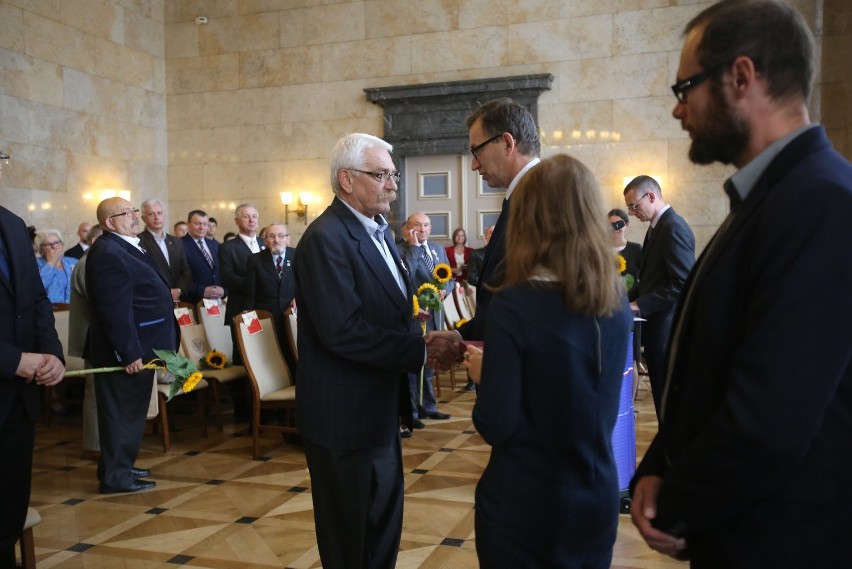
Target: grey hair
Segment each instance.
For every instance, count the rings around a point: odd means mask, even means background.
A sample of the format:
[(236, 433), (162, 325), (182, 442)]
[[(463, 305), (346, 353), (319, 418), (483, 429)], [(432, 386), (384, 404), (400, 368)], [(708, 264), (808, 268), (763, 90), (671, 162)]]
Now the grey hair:
[(250, 203), (242, 203), (235, 208), (234, 213), (234, 217), (236, 220), (239, 216), (241, 210), (245, 208), (250, 207), (256, 210), (257, 211), (259, 211), (255, 205)]
[(331, 159), (331, 170), (330, 174), (332, 190), (337, 196), (342, 190), (338, 178), (338, 172), (343, 169), (359, 169), (364, 167), (364, 152), (369, 149), (377, 148), (385, 150), (390, 154), (394, 146), (375, 136), (362, 133), (352, 133), (346, 135), (337, 142), (332, 150)]
[(36, 235), (36, 245), (40, 248), (43, 242), (49, 238), (49, 236), (54, 235), (58, 238), (60, 242), (65, 243), (59, 230), (55, 229), (44, 229), (38, 231)]
[(141, 206), (140, 206), (143, 211), (148, 208), (152, 206), (159, 205), (165, 213), (166, 208), (164, 202), (158, 198), (151, 198), (142, 202)]

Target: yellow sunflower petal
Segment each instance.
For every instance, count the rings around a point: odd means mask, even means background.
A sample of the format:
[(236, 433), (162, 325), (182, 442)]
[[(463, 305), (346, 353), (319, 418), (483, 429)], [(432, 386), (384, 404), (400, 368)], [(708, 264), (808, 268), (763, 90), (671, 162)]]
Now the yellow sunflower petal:
[(443, 284), (449, 282), (452, 277), (452, 270), (450, 266), (444, 263), (442, 263), (435, 266), (433, 273), (434, 278), (440, 283)]
[(194, 372), (186, 379), (182, 386), (183, 391), (186, 393), (191, 392), (197, 385), (204, 375), (200, 372)]

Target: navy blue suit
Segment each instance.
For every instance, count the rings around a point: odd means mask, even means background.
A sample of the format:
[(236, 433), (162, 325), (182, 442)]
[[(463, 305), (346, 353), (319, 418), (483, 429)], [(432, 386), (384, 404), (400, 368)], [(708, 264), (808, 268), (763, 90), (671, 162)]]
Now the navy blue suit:
[(63, 361), (63, 350), (56, 331), (52, 309), (39, 275), (30, 240), (23, 220), (0, 205), (0, 244), (5, 250), (10, 272), (10, 279), (0, 272), (0, 457), (0, 501), (4, 513), (0, 517), (0, 565), (14, 564), (14, 545), (20, 536), (29, 503), (35, 423), (39, 410), (39, 391), (36, 383), (15, 375), (23, 352), (51, 354)]
[(297, 365), (297, 359), (291, 350), (287, 338), (283, 312), (293, 300), (296, 292), (295, 277), (296, 248), (287, 247), (284, 254), (280, 278), (275, 267), (271, 250), (265, 249), (251, 256), (249, 260), (249, 267), (246, 286), (251, 295), (247, 300), (247, 306), (253, 309), (262, 309), (271, 313), (275, 326), (278, 342), (289, 368), (294, 376)]
[[(312, 481), (317, 537), (324, 567), (394, 567), (401, 534), (403, 482), (399, 433), (400, 415), (410, 415), (406, 373), (419, 371), (426, 355), (423, 337), (411, 332), (412, 293), (409, 282), (403, 294), (371, 235), (342, 201), (337, 198), (306, 230), (298, 246), (297, 285), (299, 361), (296, 423), (303, 437)], [(385, 235), (384, 240), (399, 270), (407, 281), (395, 244)]]
[(821, 126), (798, 135), (771, 162), (725, 228), (708, 245), (690, 276), (675, 319), (683, 322), (672, 338), (667, 394), (660, 427), (633, 480), (652, 474), (663, 477), (655, 526), (686, 537), (693, 567), (747, 568), (848, 567), (852, 556), (852, 542), (849, 538), (849, 512), (852, 508), (852, 335), (852, 263), (848, 263), (848, 227), (852, 205), (852, 166), (832, 149)]
[(618, 475), (611, 448), (611, 436), (617, 417), (624, 366), (632, 318), (626, 299), (612, 317), (595, 317), (567, 311), (561, 293), (546, 285), (525, 283), (505, 288), (493, 296), (486, 328), (482, 379), (473, 413), (474, 426), (492, 449), (489, 462), (476, 489), (476, 546), (481, 568), (518, 567), (608, 569), (616, 536), (618, 504)]
[(209, 286), (214, 285), (225, 288), (222, 280), (218, 258), (219, 244), (213, 239), (205, 238), (204, 241), (211, 254), (213, 265), (212, 269), (206, 260), (196, 241), (191, 235), (187, 234), (181, 238), (192, 275), (192, 280), (187, 297), (187, 301), (194, 304), (204, 297), (204, 289)]
[[(139, 359), (146, 363), (156, 357), (153, 349), (176, 350), (178, 342), (178, 333), (171, 294), (171, 284), (153, 259), (112, 232), (106, 231), (89, 249), (86, 264), (86, 282), (92, 313), (85, 356), (95, 367), (126, 366)], [(100, 444), (101, 451), (98, 473), (101, 484), (114, 489), (129, 487), (136, 480), (130, 472), (138, 453), (144, 429), (154, 376), (152, 369), (132, 375), (121, 372), (95, 374)]]

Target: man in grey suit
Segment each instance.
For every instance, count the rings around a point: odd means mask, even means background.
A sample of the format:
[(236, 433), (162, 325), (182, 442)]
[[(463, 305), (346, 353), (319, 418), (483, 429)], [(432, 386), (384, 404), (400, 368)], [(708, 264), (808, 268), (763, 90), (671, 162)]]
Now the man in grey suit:
[[(417, 212), (409, 216), (405, 225), (407, 233), (406, 238), (405, 259), (408, 264), (411, 277), (415, 290), (424, 283), (432, 281), (434, 267), (441, 263), (450, 265), (444, 247), (431, 245), (428, 241), (431, 234), (431, 220), (425, 213)], [(449, 414), (438, 411), (433, 385), (434, 369), (426, 367), (423, 372), (423, 388), (421, 394), (420, 383), (420, 373), (409, 373), (409, 386), (412, 401), (413, 425), (416, 429), (426, 427), (420, 419), (424, 417), (437, 420), (445, 420), (450, 418)], [(435, 313), (426, 321), (428, 330), (442, 330), (443, 312)], [(441, 291), (441, 299), (452, 293), (456, 282), (452, 278)], [(413, 331), (421, 332), (420, 322), (412, 321)]]
[(458, 335), (450, 332), (432, 332), (426, 339), (411, 330), (413, 289), (406, 269), (389, 234), (384, 216), (390, 209), (390, 202), (396, 199), (399, 176), (390, 155), (391, 145), (374, 136), (357, 133), (344, 136), (333, 148), (331, 160), (331, 182), (335, 197), (329, 207), (307, 228), (298, 246), (299, 261), (296, 265), (296, 297), (299, 308), (298, 327), (299, 348), (297, 425), (303, 439), (311, 481), (317, 539), (322, 563), (325, 567), (393, 568), (395, 564), (402, 530), (403, 481), (399, 421), (410, 422), (410, 405), (406, 372), (416, 373), (429, 357), (447, 368), (458, 355)]
[(642, 337), (656, 412), (660, 417), (664, 380), (666, 351), (676, 306), (685, 282), (695, 261), (695, 241), (693, 233), (684, 219), (680, 216), (663, 200), (662, 191), (657, 181), (650, 176), (640, 175), (629, 182), (623, 193), (629, 214), (644, 222), (650, 222), (643, 245), (638, 283), (630, 292), (631, 308), (635, 314), (646, 320), (642, 324)]
[(163, 202), (156, 198), (143, 201), (141, 208), (143, 221), (146, 227), (139, 235), (140, 245), (157, 264), (163, 273), (169, 278), (173, 301), (187, 299), (192, 281), (192, 276), (183, 245), (175, 236), (166, 233), (164, 229), (165, 215)]

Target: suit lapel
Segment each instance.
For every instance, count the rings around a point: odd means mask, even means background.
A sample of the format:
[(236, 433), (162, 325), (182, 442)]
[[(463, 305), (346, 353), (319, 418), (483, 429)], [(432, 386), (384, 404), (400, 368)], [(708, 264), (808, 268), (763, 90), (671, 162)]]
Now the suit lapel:
[(103, 236), (108, 236), (116, 242), (130, 254), (144, 263), (151, 267), (168, 288), (172, 289), (169, 280), (151, 256), (141, 251), (129, 243), (119, 236), (110, 232), (105, 232)]

